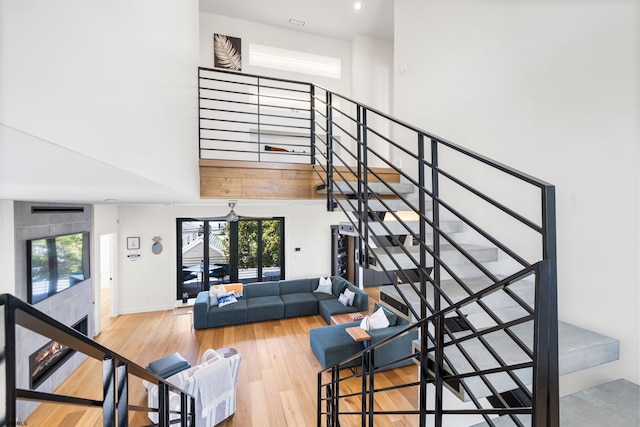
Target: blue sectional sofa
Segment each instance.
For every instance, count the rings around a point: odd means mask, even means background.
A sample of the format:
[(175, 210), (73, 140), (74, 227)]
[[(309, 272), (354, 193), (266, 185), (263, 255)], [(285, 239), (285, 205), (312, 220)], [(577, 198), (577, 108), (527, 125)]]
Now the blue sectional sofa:
[[(201, 329), (252, 322), (318, 314), (322, 316), (326, 323), (330, 323), (330, 317), (335, 314), (354, 312), (367, 312), (369, 307), (369, 295), (342, 277), (331, 276), (332, 286), (332, 294), (314, 292), (318, 286), (319, 278), (308, 278), (250, 283), (244, 285), (242, 295), (237, 298), (237, 302), (220, 307), (213, 301), (208, 291), (200, 292), (196, 299), (193, 312), (195, 329)], [(345, 307), (337, 300), (346, 287), (355, 293), (353, 305)]]
[[(310, 345), (314, 354), (319, 361), (323, 368), (327, 368), (345, 360), (364, 349), (366, 345), (374, 345), (395, 334), (411, 326), (406, 319), (397, 316), (392, 312), (382, 307), (390, 325), (386, 328), (367, 331), (371, 338), (368, 342), (357, 342), (346, 332), (346, 328), (360, 325), (360, 321), (343, 324), (320, 327), (310, 330)], [(412, 341), (419, 337), (415, 329), (375, 350), (375, 366), (383, 370), (404, 366), (413, 363), (411, 359), (395, 362), (399, 359), (408, 356), (412, 351)], [(359, 358), (345, 365), (345, 367), (360, 366), (361, 362)], [(376, 311), (380, 306), (376, 304), (372, 312)]]

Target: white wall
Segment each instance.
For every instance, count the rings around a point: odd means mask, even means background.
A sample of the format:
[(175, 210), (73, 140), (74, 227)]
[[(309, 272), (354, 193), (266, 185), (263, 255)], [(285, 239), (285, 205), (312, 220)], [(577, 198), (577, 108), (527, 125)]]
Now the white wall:
[(14, 253), (15, 249), (14, 214), (13, 201), (7, 200), (0, 200), (0, 294), (6, 293), (15, 294), (15, 257)]
[[(382, 113), (391, 114), (393, 87), (393, 42), (361, 35), (356, 35), (351, 42), (351, 59), (352, 63), (351, 98)], [(388, 144), (381, 144), (372, 137), (370, 141), (370, 148), (380, 155), (370, 157), (370, 166), (387, 167), (385, 163), (381, 161), (379, 157), (390, 159)], [(370, 114), (367, 118), (367, 125), (384, 135), (389, 132), (388, 121), (379, 119), (375, 114)]]
[[(166, 206), (120, 205), (118, 209), (118, 248), (126, 248), (126, 237), (133, 236), (141, 238), (141, 248), (138, 252), (119, 249), (116, 262), (118, 267), (117, 284), (118, 292), (117, 301), (119, 314), (170, 309), (175, 300), (177, 251), (176, 244), (176, 218), (199, 218), (222, 217), (228, 213), (229, 207), (225, 204), (216, 206)], [(235, 210), (240, 216), (259, 217), (285, 216), (285, 258), (286, 278), (313, 277), (330, 274), (330, 226), (344, 220), (343, 214), (326, 212), (324, 201), (308, 202), (299, 202), (278, 205), (240, 201)], [(151, 251), (153, 236), (162, 236), (163, 252), (155, 256)], [(131, 262), (126, 256), (131, 253), (140, 253), (140, 259)], [(300, 252), (295, 251), (296, 246), (300, 248)]]
[(26, 133), (193, 195), (198, 195), (197, 142), (197, 123), (198, 1), (115, 0), (110, 2), (67, 0), (52, 2), (44, 0), (3, 0), (0, 5), (0, 122)]
[[(213, 34), (220, 34), (242, 38), (242, 72), (313, 83), (345, 95), (349, 97), (351, 71), (350, 70), (350, 47), (349, 42), (310, 34), (228, 17), (206, 13), (200, 13), (200, 67), (214, 68), (213, 47)], [(254, 43), (286, 49), (337, 58), (341, 59), (341, 79), (336, 79), (307, 75), (249, 65), (249, 43)]]
[(395, 3), (395, 70), (406, 62), (407, 70), (395, 78), (395, 112), (401, 119), (552, 183), (557, 188), (559, 286), (559, 319), (620, 339), (621, 349), (619, 361), (561, 378), (561, 395), (623, 377), (640, 384), (639, 361), (639, 251), (638, 54), (638, 3), (621, 1), (605, 2), (582, 1), (554, 2), (523, 1), (519, 2), (408, 0)]

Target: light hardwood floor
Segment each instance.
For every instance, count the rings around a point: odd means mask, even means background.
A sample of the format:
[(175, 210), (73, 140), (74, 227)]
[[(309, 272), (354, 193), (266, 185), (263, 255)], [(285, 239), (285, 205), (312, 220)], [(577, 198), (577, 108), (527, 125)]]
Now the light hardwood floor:
[[(124, 315), (114, 318), (108, 316), (108, 295), (103, 296), (102, 332), (95, 340), (142, 366), (153, 360), (174, 352), (179, 352), (192, 364), (196, 364), (205, 350), (209, 348), (235, 347), (244, 357), (240, 368), (237, 392), (237, 413), (231, 418), (221, 423), (220, 427), (255, 426), (291, 427), (316, 426), (317, 402), (317, 374), (321, 367), (311, 350), (309, 343), (309, 329), (326, 325), (319, 315), (194, 331), (189, 316), (178, 316), (174, 319), (171, 311)], [(43, 404), (25, 420), (28, 426), (102, 426), (102, 412), (71, 406), (57, 406)], [(63, 394), (101, 399), (101, 368), (98, 362), (87, 360), (55, 391)], [(412, 388), (377, 395), (377, 403), (385, 410), (416, 408), (417, 390)], [(413, 381), (416, 377), (416, 367), (409, 366), (376, 375), (376, 387)], [(396, 415), (387, 417), (375, 416), (375, 426), (417, 426), (416, 417)], [(146, 391), (138, 378), (130, 377), (130, 404), (146, 406)], [(139, 426), (151, 424), (144, 412), (137, 412), (130, 415), (130, 426)], [(341, 401), (342, 409), (351, 406), (359, 411), (360, 399), (351, 397)], [(360, 416), (341, 419), (341, 426), (360, 425)], [(378, 289), (368, 288), (372, 306), (378, 299)], [(354, 390), (359, 384), (359, 379), (353, 383)]]

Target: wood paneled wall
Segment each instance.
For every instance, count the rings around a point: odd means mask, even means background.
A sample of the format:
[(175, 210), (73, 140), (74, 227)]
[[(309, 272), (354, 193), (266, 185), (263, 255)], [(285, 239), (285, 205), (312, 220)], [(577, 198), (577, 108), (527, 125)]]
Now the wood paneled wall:
[[(323, 167), (305, 164), (297, 164), (212, 160), (200, 160), (200, 194), (203, 199), (320, 199), (327, 197), (316, 193), (316, 186), (324, 181), (319, 176), (323, 173)], [(375, 172), (387, 182), (399, 182), (399, 174), (391, 169), (385, 168), (373, 168)], [(355, 176), (345, 167), (336, 167), (345, 175)], [(378, 180), (370, 174), (369, 178), (372, 182)]]

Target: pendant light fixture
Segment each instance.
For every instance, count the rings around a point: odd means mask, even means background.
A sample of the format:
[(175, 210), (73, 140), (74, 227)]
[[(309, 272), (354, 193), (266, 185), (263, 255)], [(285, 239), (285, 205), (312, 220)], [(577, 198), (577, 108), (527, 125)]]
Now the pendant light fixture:
[(234, 202), (230, 201), (228, 204), (231, 209), (229, 213), (227, 214), (225, 218), (227, 222), (237, 222), (239, 218), (237, 214), (235, 213), (234, 208), (236, 204), (235, 200)]

